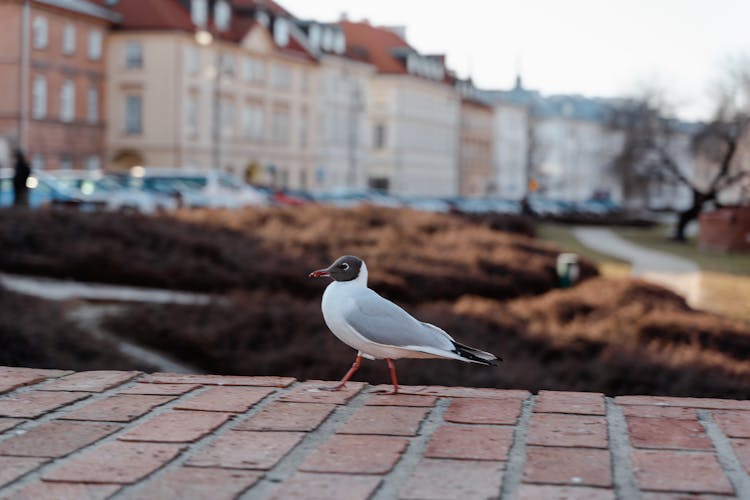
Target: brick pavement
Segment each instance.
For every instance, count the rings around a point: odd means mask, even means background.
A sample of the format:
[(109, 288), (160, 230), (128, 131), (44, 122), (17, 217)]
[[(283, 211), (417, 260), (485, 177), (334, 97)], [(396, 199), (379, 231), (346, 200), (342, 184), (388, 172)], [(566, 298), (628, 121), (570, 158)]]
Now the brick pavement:
[(750, 498), (750, 402), (713, 399), (633, 396), (609, 398), (593, 393), (541, 391), (536, 396), (524, 391), (426, 386), (407, 387), (397, 396), (375, 394), (374, 387), (354, 381), (342, 392), (319, 391), (318, 386), (333, 384), (316, 381), (299, 382), (287, 377), (247, 377), (208, 375), (147, 374), (114, 371), (78, 372), (0, 367), (0, 499), (210, 498), (425, 499), (505, 498), (510, 499)]

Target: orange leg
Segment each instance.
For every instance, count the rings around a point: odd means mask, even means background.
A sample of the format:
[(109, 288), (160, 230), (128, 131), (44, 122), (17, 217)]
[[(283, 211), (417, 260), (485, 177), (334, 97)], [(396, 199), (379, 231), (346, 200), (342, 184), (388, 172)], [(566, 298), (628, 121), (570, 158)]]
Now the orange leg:
[(321, 387), (322, 390), (337, 391), (345, 387), (346, 383), (357, 370), (359, 368), (361, 361), (362, 355), (358, 354), (354, 362), (349, 370), (342, 379), (336, 386), (330, 387)]
[(391, 378), (393, 386), (393, 390), (392, 394), (394, 395), (398, 393), (398, 387), (399, 389), (396, 373), (395, 366), (393, 362), (390, 358), (386, 358), (386, 360), (388, 364), (391, 376)]

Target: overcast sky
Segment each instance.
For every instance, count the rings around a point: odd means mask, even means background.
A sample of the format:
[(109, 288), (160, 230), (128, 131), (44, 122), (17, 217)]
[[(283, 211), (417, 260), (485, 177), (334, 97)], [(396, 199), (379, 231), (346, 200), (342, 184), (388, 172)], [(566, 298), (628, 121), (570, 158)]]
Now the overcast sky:
[(335, 22), (344, 11), (353, 22), (366, 18), (374, 25), (407, 25), (407, 40), (418, 50), (425, 53), (447, 53), (449, 65), (461, 76), (472, 75), (477, 85), (489, 88), (508, 88), (512, 86), (516, 72), (520, 68), (525, 86), (546, 93), (580, 93), (593, 96), (611, 96), (632, 93), (644, 82), (654, 81), (667, 90), (680, 115), (688, 119), (703, 118), (710, 113), (710, 87), (727, 57), (750, 53), (750, 0), (472, 0), (450, 1), (393, 0), (278, 0), (297, 17)]

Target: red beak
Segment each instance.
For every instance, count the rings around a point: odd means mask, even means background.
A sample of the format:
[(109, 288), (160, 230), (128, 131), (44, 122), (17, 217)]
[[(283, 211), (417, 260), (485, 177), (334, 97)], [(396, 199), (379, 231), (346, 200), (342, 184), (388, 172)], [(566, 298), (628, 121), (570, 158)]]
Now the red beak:
[(326, 269), (320, 269), (310, 273), (308, 277), (313, 278), (325, 277), (329, 277), (330, 275), (329, 271)]

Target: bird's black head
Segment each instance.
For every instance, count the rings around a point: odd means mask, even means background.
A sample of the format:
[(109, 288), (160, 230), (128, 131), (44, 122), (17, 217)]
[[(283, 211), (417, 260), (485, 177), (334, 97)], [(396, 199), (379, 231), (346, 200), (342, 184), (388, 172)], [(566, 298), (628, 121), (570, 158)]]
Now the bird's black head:
[(359, 276), (363, 263), (362, 259), (355, 256), (347, 255), (339, 258), (327, 268), (316, 270), (309, 274), (309, 277), (330, 277), (336, 281), (350, 281), (355, 279)]

